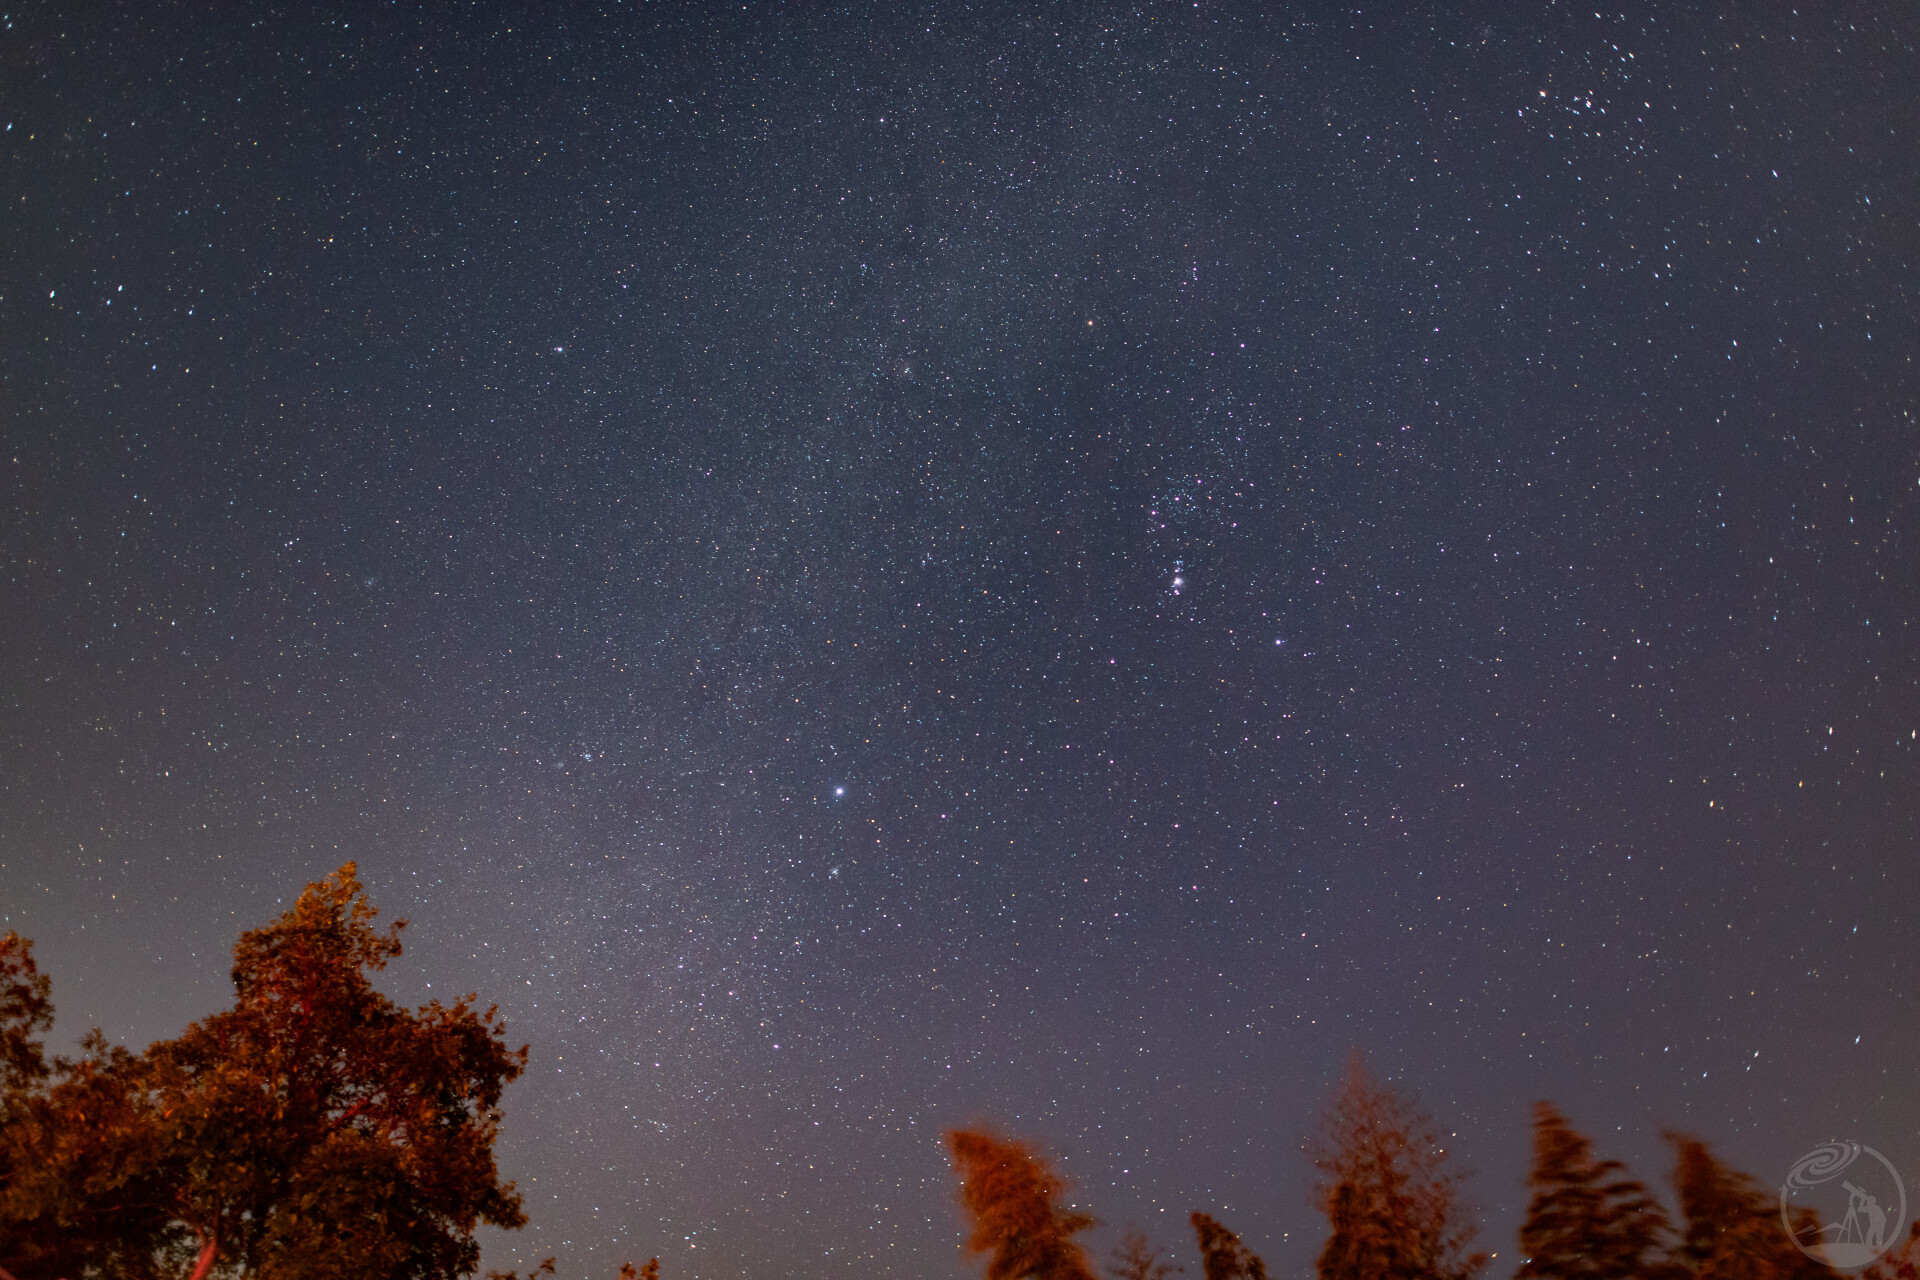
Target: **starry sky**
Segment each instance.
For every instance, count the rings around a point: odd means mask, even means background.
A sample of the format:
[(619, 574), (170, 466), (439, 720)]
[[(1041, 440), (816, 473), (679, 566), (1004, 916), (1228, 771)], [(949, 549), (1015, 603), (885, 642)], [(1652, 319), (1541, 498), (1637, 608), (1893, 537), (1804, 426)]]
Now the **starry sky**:
[(231, 942), (350, 857), (384, 910), (413, 920), (386, 987), (408, 1002), (477, 990), (533, 1048), (499, 1150), (533, 1225), (486, 1238), (487, 1262), (599, 1275), (659, 1253), (670, 1276), (968, 1276), (942, 1128), (987, 1119), (1051, 1151), (1110, 1241), (1131, 1220), (1194, 1266), (1186, 1213), (1215, 1212), (1285, 1275), (1303, 1275), (1323, 1238), (1302, 1143), (1353, 1049), (1456, 1134), (1499, 1277), (1512, 1271), (1531, 1100), (1545, 1096), (1648, 1179), (1665, 1175), (1662, 1125), (1695, 1131), (1770, 1186), (1818, 1141), (1856, 1138), (1920, 1179), (1914, 873), (1920, 809), (1920, 429), (1914, 420), (1920, 21), (1897, 5), (1240, 4), (14, 6), (0, 33), (0, 920), (38, 940), (68, 1046), (90, 1026), (138, 1047), (225, 1003)]

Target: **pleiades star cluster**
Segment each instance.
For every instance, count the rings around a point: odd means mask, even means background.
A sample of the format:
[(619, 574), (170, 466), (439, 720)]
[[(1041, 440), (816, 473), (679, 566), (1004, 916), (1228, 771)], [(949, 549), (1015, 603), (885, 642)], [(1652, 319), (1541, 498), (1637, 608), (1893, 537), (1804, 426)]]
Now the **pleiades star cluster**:
[(1287, 1276), (1305, 1275), (1324, 1235), (1303, 1143), (1351, 1050), (1432, 1112), (1469, 1166), (1495, 1278), (1513, 1270), (1533, 1099), (1545, 1097), (1649, 1181), (1669, 1167), (1662, 1126), (1696, 1133), (1769, 1186), (1819, 1141), (1857, 1139), (1920, 1179), (1914, 872), (1920, 808), (1920, 440), (1915, 390), (1920, 20), (1900, 5), (1240, 4), (16, 5), (0, 18), (0, 919), (38, 941), (68, 1050), (90, 1026), (138, 1047), (225, 1003), (231, 942), (350, 858), (385, 912), (413, 921), (385, 987), (409, 1003), (476, 990), (532, 1048), (499, 1148), (533, 1221), (486, 1237), (487, 1263), (598, 1277), (658, 1253), (667, 1277), (966, 1277), (944, 1128), (984, 1120), (1043, 1144), (1110, 1242), (1133, 1221), (1195, 1271), (1187, 1213), (1210, 1211)]

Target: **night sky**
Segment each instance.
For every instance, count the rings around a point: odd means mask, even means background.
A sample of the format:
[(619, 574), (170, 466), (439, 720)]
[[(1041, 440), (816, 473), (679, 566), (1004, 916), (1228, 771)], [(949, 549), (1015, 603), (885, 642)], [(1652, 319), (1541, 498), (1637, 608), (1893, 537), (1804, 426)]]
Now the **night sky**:
[(1324, 1237), (1302, 1144), (1352, 1049), (1456, 1132), (1499, 1278), (1513, 1269), (1531, 1100), (1547, 1096), (1644, 1178), (1665, 1177), (1662, 1125), (1695, 1131), (1770, 1187), (1817, 1141), (1862, 1140), (1920, 1181), (1915, 875), (1920, 828), (1919, 19), (1904, 5), (1230, 5), (1139, 5), (15, 6), (0, 27), (0, 925), (36, 938), (69, 1048), (89, 1026), (137, 1047), (227, 1003), (232, 941), (351, 857), (383, 911), (413, 920), (386, 988), (409, 1002), (477, 990), (533, 1048), (500, 1147), (533, 1225), (487, 1238), (487, 1262), (602, 1276), (657, 1252), (668, 1276), (970, 1276), (941, 1130), (981, 1119), (1042, 1143), (1113, 1238), (1133, 1220), (1195, 1270), (1187, 1212), (1216, 1213), (1285, 1276), (1303, 1275)]

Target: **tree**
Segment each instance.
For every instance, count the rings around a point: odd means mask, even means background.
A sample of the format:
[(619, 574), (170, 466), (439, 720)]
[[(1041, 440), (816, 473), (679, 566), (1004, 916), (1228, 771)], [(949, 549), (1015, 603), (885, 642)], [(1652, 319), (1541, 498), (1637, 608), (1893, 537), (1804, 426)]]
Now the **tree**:
[(1907, 1236), (1887, 1253), (1860, 1273), (1861, 1280), (1920, 1280), (1920, 1220), (1916, 1220), (1910, 1226)]
[(1189, 1219), (1195, 1230), (1206, 1280), (1268, 1280), (1263, 1260), (1245, 1247), (1237, 1235), (1207, 1214), (1195, 1211)]
[[(0, 1199), (0, 1252), (30, 1241), (41, 1253), (13, 1269), (23, 1279), (91, 1270), (134, 1277), (173, 1273), (184, 1253), (197, 1280), (221, 1265), (264, 1280), (314, 1280), (346, 1274), (402, 1280), (435, 1280), (470, 1274), (479, 1260), (473, 1233), (481, 1222), (509, 1228), (524, 1224), (518, 1195), (499, 1180), (492, 1155), (502, 1090), (524, 1067), (527, 1050), (509, 1051), (495, 1010), (476, 1012), (471, 998), (407, 1012), (374, 989), (369, 977), (400, 953), (398, 921), (382, 934), (351, 863), (303, 892), (294, 907), (267, 926), (243, 934), (234, 951), (235, 1004), (137, 1056), (93, 1038), (82, 1061), (56, 1063), (49, 1087), (33, 1092), (0, 1134), (0, 1167), (10, 1175)], [(106, 1252), (88, 1238), (99, 1223), (122, 1224)]]
[[(517, 1270), (509, 1271), (492, 1270), (488, 1273), (487, 1280), (538, 1280), (542, 1277), (552, 1277), (556, 1275), (556, 1257), (548, 1257), (523, 1278)], [(654, 1258), (637, 1270), (630, 1262), (622, 1264), (618, 1276), (618, 1280), (660, 1280), (659, 1263), (658, 1258)], [(9, 1280), (4, 1274), (0, 1274), (0, 1280)]]
[(43, 1042), (33, 1037), (50, 1029), (53, 1021), (50, 978), (40, 973), (32, 954), (32, 942), (11, 931), (0, 937), (0, 1106), (10, 1105), (44, 1081), (49, 1073)]
[(1523, 1261), (1515, 1280), (1679, 1280), (1685, 1271), (1670, 1261), (1673, 1233), (1664, 1210), (1618, 1160), (1595, 1161), (1588, 1138), (1573, 1130), (1556, 1108), (1543, 1100), (1534, 1107), (1534, 1159), (1528, 1185), (1534, 1190), (1527, 1217), (1519, 1233)]
[[(550, 1256), (528, 1272), (524, 1280), (536, 1280), (540, 1277), (553, 1277), (556, 1273), (556, 1257)], [(503, 1272), (498, 1270), (488, 1272), (487, 1280), (523, 1280), (517, 1270)], [(622, 1277), (626, 1277), (628, 1264), (623, 1264)]]
[(10, 932), (0, 939), (0, 1254), (24, 1280), (71, 1275), (146, 1277), (187, 1249), (186, 1233), (155, 1203), (165, 1189), (153, 1166), (153, 1130), (139, 1101), (139, 1060), (94, 1032), (84, 1042), (82, 1059), (47, 1061), (36, 1034), (50, 1029), (53, 1019), (49, 979), (38, 971), (29, 941)]
[(1168, 1276), (1184, 1272), (1180, 1266), (1159, 1260), (1159, 1250), (1151, 1245), (1142, 1230), (1129, 1227), (1124, 1234), (1121, 1243), (1110, 1251), (1110, 1260), (1105, 1269), (1111, 1280), (1165, 1280)]
[(946, 1137), (956, 1171), (962, 1178), (961, 1200), (972, 1224), (966, 1247), (970, 1253), (990, 1253), (985, 1280), (1094, 1280), (1087, 1258), (1074, 1236), (1094, 1224), (1090, 1216), (1059, 1207), (1055, 1202), (1067, 1187), (1027, 1145), (979, 1131), (953, 1130)]
[[(556, 1273), (556, 1257), (550, 1256), (528, 1272), (524, 1280), (536, 1280), (540, 1277), (553, 1277)], [(487, 1280), (523, 1280), (517, 1270), (503, 1272), (498, 1270), (488, 1272)], [(630, 1264), (624, 1264), (621, 1275), (624, 1280), (630, 1269)]]
[(1343, 1086), (1323, 1117), (1320, 1134), (1313, 1145), (1315, 1163), (1321, 1174), (1316, 1196), (1330, 1223), (1330, 1236), (1317, 1262), (1320, 1280), (1468, 1280), (1486, 1264), (1486, 1255), (1466, 1252), (1478, 1229), (1467, 1217), (1458, 1192), (1462, 1175), (1448, 1167), (1447, 1153), (1430, 1119), (1416, 1110), (1411, 1101), (1372, 1080), (1358, 1055), (1352, 1059)]
[(1798, 1250), (1781, 1226), (1777, 1198), (1766, 1193), (1752, 1177), (1721, 1162), (1699, 1139), (1670, 1131), (1664, 1135), (1677, 1153), (1672, 1179), (1686, 1223), (1679, 1256), (1694, 1280), (1835, 1280), (1832, 1269)]

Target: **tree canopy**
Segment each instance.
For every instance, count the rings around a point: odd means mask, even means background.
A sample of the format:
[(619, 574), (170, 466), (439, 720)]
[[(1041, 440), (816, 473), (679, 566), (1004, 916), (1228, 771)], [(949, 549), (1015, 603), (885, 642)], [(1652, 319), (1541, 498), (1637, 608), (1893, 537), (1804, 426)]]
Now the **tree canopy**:
[(970, 1252), (989, 1254), (985, 1280), (1095, 1280), (1088, 1260), (1074, 1236), (1093, 1225), (1093, 1218), (1058, 1205), (1066, 1183), (1027, 1145), (980, 1131), (954, 1130), (946, 1135), (954, 1166), (962, 1178), (961, 1199), (972, 1226), (966, 1246)]
[(1833, 1270), (1798, 1249), (1781, 1225), (1779, 1201), (1748, 1174), (1724, 1164), (1699, 1138), (1672, 1132), (1665, 1134), (1677, 1157), (1671, 1179), (1686, 1223), (1676, 1259), (1695, 1280), (1833, 1280)]
[(1313, 1151), (1321, 1177), (1316, 1193), (1332, 1230), (1318, 1261), (1319, 1280), (1468, 1280), (1486, 1264), (1486, 1256), (1467, 1252), (1477, 1230), (1460, 1201), (1460, 1174), (1451, 1165), (1437, 1129), (1408, 1099), (1374, 1080), (1358, 1055), (1350, 1063), (1344, 1083), (1325, 1114)]
[(1183, 1272), (1183, 1268), (1171, 1262), (1161, 1260), (1159, 1251), (1138, 1228), (1130, 1227), (1125, 1232), (1120, 1243), (1112, 1248), (1109, 1261), (1105, 1269), (1111, 1280), (1166, 1280), (1169, 1276)]
[(1631, 1178), (1620, 1161), (1596, 1161), (1588, 1138), (1574, 1130), (1553, 1104), (1540, 1101), (1534, 1109), (1534, 1161), (1528, 1184), (1533, 1191), (1527, 1218), (1519, 1233), (1523, 1261), (1515, 1280), (1676, 1280), (1685, 1273), (1670, 1258), (1674, 1237), (1665, 1212), (1643, 1184)]
[[(504, 1087), (524, 1071), (528, 1048), (510, 1049), (496, 1008), (479, 1009), (475, 997), (405, 1009), (376, 988), (373, 978), (401, 953), (402, 920), (381, 929), (352, 862), (305, 889), (290, 909), (235, 944), (232, 1005), (137, 1053), (89, 1033), (75, 1057), (47, 1056), (44, 1037), (53, 1025), (52, 988), (24, 937), (0, 937), (0, 1280), (206, 1280), (214, 1274), (273, 1280), (452, 1280), (478, 1269), (477, 1228), (523, 1226), (522, 1200), (494, 1163)], [(1691, 1135), (1669, 1133), (1681, 1228), (1619, 1161), (1601, 1159), (1554, 1105), (1534, 1106), (1531, 1196), (1515, 1280), (1833, 1280), (1833, 1270), (1795, 1245), (1819, 1228), (1807, 1209), (1782, 1226), (1778, 1200)], [(1317, 1261), (1318, 1280), (1473, 1280), (1488, 1258), (1468, 1250), (1476, 1231), (1439, 1129), (1405, 1096), (1372, 1078), (1356, 1055), (1311, 1147), (1328, 1235)], [(966, 1250), (986, 1257), (985, 1280), (1094, 1280), (1080, 1237), (1095, 1220), (1065, 1199), (1067, 1184), (1028, 1143), (968, 1128), (945, 1135), (967, 1219)], [(1191, 1217), (1205, 1280), (1266, 1280), (1265, 1263), (1218, 1219), (1197, 1210)], [(1133, 1229), (1112, 1252), (1107, 1272), (1117, 1280), (1160, 1280), (1180, 1270)], [(1865, 1280), (1920, 1280), (1919, 1225), (1864, 1273)], [(658, 1259), (621, 1269), (621, 1280), (659, 1280)], [(556, 1275), (550, 1258), (525, 1278)]]
[(289, 912), (240, 938), (233, 957), (234, 1005), (135, 1055), (92, 1035), (78, 1059), (47, 1062), (33, 1034), (51, 1024), (48, 990), (25, 941), (10, 934), (0, 948), (0, 1063), (5, 1089), (0, 1136), (0, 1250), (20, 1280), (84, 1273), (132, 1278), (175, 1274), (189, 1258), (193, 1280), (221, 1266), (268, 1280), (316, 1280), (343, 1274), (421, 1280), (470, 1274), (478, 1265), (477, 1226), (519, 1227), (525, 1220), (513, 1186), (500, 1180), (493, 1156), (502, 1090), (524, 1067), (527, 1050), (509, 1050), (496, 1009), (478, 1010), (472, 997), (408, 1011), (375, 989), (370, 977), (400, 953), (401, 920), (380, 931), (352, 863), (307, 887)]
[(1208, 1214), (1196, 1210), (1190, 1217), (1201, 1256), (1205, 1280), (1268, 1280), (1263, 1260), (1243, 1245), (1238, 1236)]

